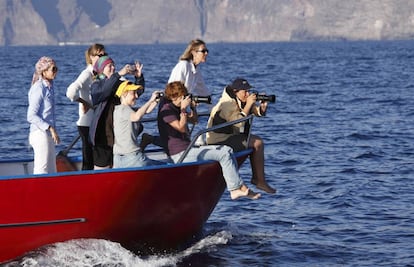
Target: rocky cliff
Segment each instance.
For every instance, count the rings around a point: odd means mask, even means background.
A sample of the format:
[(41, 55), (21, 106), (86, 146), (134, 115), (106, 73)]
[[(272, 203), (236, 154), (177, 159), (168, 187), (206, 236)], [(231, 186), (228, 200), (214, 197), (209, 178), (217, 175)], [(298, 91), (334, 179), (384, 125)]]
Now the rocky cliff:
[(376, 40), (409, 39), (414, 38), (414, 0), (408, 0), (278, 0), (162, 0), (44, 0), (0, 0), (0, 45), (52, 45), (62, 43), (72, 43), (89, 44), (93, 42), (100, 42), (108, 44), (169, 43), (185, 43), (189, 40), (198, 37), (210, 42), (257, 42), (280, 41), (331, 40)]

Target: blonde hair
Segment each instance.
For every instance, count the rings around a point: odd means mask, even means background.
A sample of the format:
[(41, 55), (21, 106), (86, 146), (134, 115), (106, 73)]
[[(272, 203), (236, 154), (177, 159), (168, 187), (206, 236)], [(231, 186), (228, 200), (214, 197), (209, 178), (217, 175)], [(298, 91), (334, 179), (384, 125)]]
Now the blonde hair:
[(102, 52), (105, 52), (105, 48), (104, 45), (97, 43), (96, 43), (92, 45), (85, 51), (85, 60), (87, 65), (93, 64), (90, 58), (92, 56), (99, 55), (101, 51)]
[(179, 59), (188, 61), (193, 59), (193, 54), (191, 53), (192, 51), (197, 49), (198, 47), (202, 45), (206, 45), (206, 44), (203, 40), (199, 39), (195, 39), (190, 41), (187, 47), (183, 53), (180, 57)]
[(43, 72), (49, 69), (51, 65), (56, 65), (54, 60), (50, 57), (44, 56), (40, 58), (35, 65), (35, 70), (32, 79), (32, 85), (36, 82), (41, 78), (43, 78)]

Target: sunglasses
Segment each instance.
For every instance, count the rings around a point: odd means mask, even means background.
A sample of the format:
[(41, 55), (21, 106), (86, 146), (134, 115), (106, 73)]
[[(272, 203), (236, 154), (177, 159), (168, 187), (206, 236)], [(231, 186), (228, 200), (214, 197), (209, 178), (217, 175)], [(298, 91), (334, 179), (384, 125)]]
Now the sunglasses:
[(207, 49), (204, 49), (200, 50), (195, 51), (197, 52), (204, 53), (204, 54), (209, 52), (209, 50)]
[(58, 67), (54, 66), (53, 66), (51, 70), (54, 74), (55, 73), (58, 71)]
[(142, 95), (144, 92), (145, 91), (143, 87), (142, 89), (140, 89), (136, 90), (136, 91), (138, 95), (138, 97)]
[(97, 57), (107, 56), (107, 53), (99, 53), (97, 54), (92, 55), (95, 56), (99, 56)]

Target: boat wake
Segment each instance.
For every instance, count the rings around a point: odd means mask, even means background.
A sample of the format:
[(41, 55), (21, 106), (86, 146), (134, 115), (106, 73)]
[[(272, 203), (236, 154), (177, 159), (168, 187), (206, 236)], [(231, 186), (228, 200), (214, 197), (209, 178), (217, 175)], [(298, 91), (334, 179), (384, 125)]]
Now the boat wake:
[(227, 231), (221, 231), (205, 237), (185, 250), (172, 254), (162, 254), (143, 256), (138, 256), (123, 247), (118, 243), (100, 239), (77, 239), (53, 244), (31, 252), (25, 255), (21, 258), (2, 265), (2, 267), (52, 267), (57, 266), (66, 267), (88, 267), (92, 266), (99, 267), (103, 266), (108, 267), (114, 266), (118, 267), (147, 266), (155, 267), (162, 266), (175, 266), (181, 262), (186, 258), (199, 253), (207, 252), (219, 245), (225, 244), (232, 239), (231, 233)]

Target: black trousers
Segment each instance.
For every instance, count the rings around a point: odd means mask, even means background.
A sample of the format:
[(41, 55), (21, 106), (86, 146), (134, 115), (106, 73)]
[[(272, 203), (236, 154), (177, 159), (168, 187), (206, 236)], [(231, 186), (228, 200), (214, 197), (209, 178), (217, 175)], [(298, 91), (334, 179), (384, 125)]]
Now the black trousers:
[(94, 168), (93, 153), (93, 149), (92, 145), (89, 140), (89, 127), (82, 126), (78, 126), (78, 130), (81, 137), (82, 143), (82, 156), (83, 160), (82, 165), (82, 170), (93, 170)]

